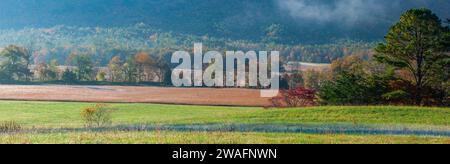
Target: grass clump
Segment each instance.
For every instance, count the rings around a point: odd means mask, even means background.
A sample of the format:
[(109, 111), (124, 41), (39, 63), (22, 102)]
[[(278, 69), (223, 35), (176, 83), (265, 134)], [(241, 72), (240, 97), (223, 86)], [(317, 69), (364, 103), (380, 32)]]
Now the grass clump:
[(5, 133), (18, 132), (18, 131), (22, 130), (22, 126), (16, 122), (14, 121), (2, 121), (4, 122), (0, 122), (0, 133)]

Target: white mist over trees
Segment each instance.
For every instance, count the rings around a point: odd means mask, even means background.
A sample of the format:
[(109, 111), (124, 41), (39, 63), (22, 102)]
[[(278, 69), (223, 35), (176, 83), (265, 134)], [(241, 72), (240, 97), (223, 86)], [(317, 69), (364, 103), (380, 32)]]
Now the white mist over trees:
[(278, 0), (278, 3), (281, 9), (286, 10), (293, 17), (297, 19), (322, 22), (340, 22), (344, 23), (348, 25), (353, 24), (360, 21), (366, 22), (373, 21), (379, 14), (383, 14), (388, 10), (385, 7), (392, 5), (399, 5), (396, 3), (400, 1), (392, 1), (388, 4), (382, 1), (378, 0), (339, 0), (326, 3), (322, 0)]
[(410, 8), (420, 8), (424, 7), (433, 9), (443, 16), (448, 16), (449, 12), (444, 10), (440, 10), (440, 6), (442, 7), (450, 5), (449, 1), (441, 0), (363, 0), (276, 0), (279, 8), (288, 12), (292, 17), (301, 21), (316, 21), (320, 23), (343, 23), (347, 25), (354, 25), (357, 23), (381, 23), (392, 22), (392, 19), (396, 19), (400, 13)]

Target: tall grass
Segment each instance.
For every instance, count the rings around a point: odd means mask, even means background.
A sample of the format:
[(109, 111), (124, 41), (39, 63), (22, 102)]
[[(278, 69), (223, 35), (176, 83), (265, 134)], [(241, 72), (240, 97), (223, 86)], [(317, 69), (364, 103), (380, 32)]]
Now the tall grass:
[(14, 121), (2, 121), (4, 122), (0, 122), (0, 133), (5, 133), (18, 132), (18, 131), (22, 130), (22, 126), (16, 122)]

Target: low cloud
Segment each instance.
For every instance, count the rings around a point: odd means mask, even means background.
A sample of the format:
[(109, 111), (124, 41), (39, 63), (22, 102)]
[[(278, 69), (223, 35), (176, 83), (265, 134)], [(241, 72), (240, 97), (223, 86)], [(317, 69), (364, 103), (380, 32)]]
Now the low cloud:
[[(280, 9), (284, 10), (293, 17), (297, 19), (304, 20), (310, 20), (319, 22), (334, 22), (341, 23), (349, 25), (353, 24), (357, 22), (364, 21), (364, 22), (373, 20), (376, 16), (377, 13), (384, 13), (386, 9), (384, 6), (386, 1), (376, 0), (276, 0), (278, 5), (279, 5)], [(392, 5), (391, 3), (386, 5)]]

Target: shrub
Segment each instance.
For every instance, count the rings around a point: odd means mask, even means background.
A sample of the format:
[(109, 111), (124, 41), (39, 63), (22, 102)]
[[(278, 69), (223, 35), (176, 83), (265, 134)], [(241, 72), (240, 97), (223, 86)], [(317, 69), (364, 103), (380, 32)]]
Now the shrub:
[(107, 105), (103, 104), (96, 104), (95, 106), (86, 108), (82, 110), (81, 115), (87, 127), (102, 127), (111, 125), (112, 121), (111, 112), (112, 111)]
[(323, 104), (330, 105), (363, 105), (370, 104), (371, 94), (369, 86), (370, 86), (366, 78), (361, 75), (357, 74), (353, 74), (344, 72), (339, 74), (332, 80), (327, 81), (323, 83), (320, 89), (319, 95)]
[(272, 105), (275, 107), (305, 107), (314, 106), (318, 105), (316, 95), (316, 91), (311, 89), (307, 89), (302, 87), (298, 87), (298, 88), (286, 90), (282, 90), (279, 96), (275, 97), (276, 98), (271, 99)]
[(22, 126), (14, 121), (6, 121), (4, 122), (0, 122), (0, 133), (4, 133), (17, 132), (21, 130), (22, 128)]
[(327, 81), (322, 84), (319, 92), (319, 96), (322, 103), (326, 105), (375, 105), (386, 104), (386, 99), (382, 96), (391, 91), (389, 87), (389, 81), (394, 78), (391, 73), (387, 72), (375, 73), (358, 73), (350, 72), (342, 71), (344, 72), (337, 73), (333, 79)]
[(106, 77), (106, 73), (102, 71), (99, 71), (96, 76), (96, 81), (105, 81)]

